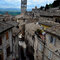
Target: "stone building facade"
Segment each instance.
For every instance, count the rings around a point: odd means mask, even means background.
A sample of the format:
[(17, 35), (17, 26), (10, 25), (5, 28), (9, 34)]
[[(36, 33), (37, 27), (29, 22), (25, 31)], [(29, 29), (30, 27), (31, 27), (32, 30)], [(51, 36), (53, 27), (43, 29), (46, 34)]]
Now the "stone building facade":
[(13, 58), (12, 53), (13, 55), (12, 51), (13, 53), (12, 42), (12, 27), (14, 26), (4, 23), (5, 22), (0, 22), (0, 59), (3, 60), (12, 60)]
[[(47, 29), (51, 28), (53, 26), (59, 25), (59, 24), (51, 21), (41, 21), (39, 22), (40, 28), (39, 28), (40, 29), (35, 32), (35, 39), (37, 39), (35, 40), (35, 44), (34, 45), (35, 45), (35, 49), (34, 50), (35, 50), (35, 54), (34, 55), (35, 55), (35, 60), (40, 60), (41, 59), (41, 60), (46, 60), (46, 58), (45, 57), (47, 57), (49, 55), (49, 53), (47, 54), (47, 50), (46, 50), (46, 53), (45, 53), (45, 49), (47, 49), (46, 44), (48, 43), (46, 41), (47, 41), (46, 38), (48, 38), (48, 34), (47, 37), (46, 37), (46, 32), (45, 31)], [(49, 44), (47, 46), (48, 46)], [(36, 45), (37, 45), (37, 46)], [(46, 54), (46, 55), (45, 54)], [(47, 55), (47, 56), (46, 56)], [(48, 60), (49, 60), (49, 59)]]
[[(59, 23), (56, 23), (52, 21), (40, 21), (36, 23), (30, 23), (25, 25), (25, 37), (27, 42), (27, 45), (29, 45), (32, 46), (33, 49), (35, 51), (33, 52), (34, 60), (49, 60), (50, 57), (52, 56), (50, 55), (50, 50), (49, 50), (52, 46), (49, 47), (49, 49), (48, 49), (48, 47), (47, 47), (49, 44), (47, 45), (48, 42), (46, 41), (49, 40), (47, 39), (48, 38), (48, 35), (46, 35), (46, 31), (44, 30), (48, 29), (54, 26), (59, 25)], [(47, 36), (47, 37), (46, 37)], [(48, 51), (49, 51), (49, 52)], [(46, 53), (45, 53), (46, 52)], [(58, 58), (59, 59), (59, 58)]]
[[(60, 44), (60, 37), (59, 39), (60, 35), (60, 30), (59, 32), (60, 28), (60, 25), (56, 25), (58, 26), (54, 26), (46, 30), (46, 44), (45, 48), (46, 46), (45, 51), (47, 53), (44, 53), (44, 59), (46, 60), (50, 60), (48, 59), (53, 60), (60, 60), (60, 46), (59, 48)], [(58, 28), (58, 29), (57, 30), (57, 28)]]
[(12, 40), (13, 47), (13, 59), (18, 59), (19, 58), (18, 54), (18, 50), (19, 46), (18, 48), (19, 38), (19, 32), (20, 34), (19, 23), (15, 21), (10, 20), (12, 21), (7, 21), (5, 22), (14, 26), (12, 29), (12, 33), (13, 41)]

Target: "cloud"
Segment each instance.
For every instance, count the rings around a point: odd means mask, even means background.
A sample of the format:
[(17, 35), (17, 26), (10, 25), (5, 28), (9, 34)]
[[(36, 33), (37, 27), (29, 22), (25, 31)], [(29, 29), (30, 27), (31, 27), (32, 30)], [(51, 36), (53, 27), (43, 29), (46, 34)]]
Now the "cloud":
[(33, 1), (29, 0), (28, 0), (28, 4), (27, 8), (34, 8), (35, 6), (40, 7), (41, 6), (45, 6), (46, 4), (53, 3), (54, 0), (31, 0)]
[(3, 0), (10, 3), (11, 1), (11, 3), (20, 2), (22, 0)]
[(0, 8), (20, 8), (21, 0), (0, 0)]
[[(20, 8), (21, 4), (21, 0), (0, 0), (0, 7), (3, 8)], [(40, 7), (41, 5), (44, 6), (47, 4), (51, 3), (55, 0), (27, 0), (27, 8), (34, 8), (35, 6)]]

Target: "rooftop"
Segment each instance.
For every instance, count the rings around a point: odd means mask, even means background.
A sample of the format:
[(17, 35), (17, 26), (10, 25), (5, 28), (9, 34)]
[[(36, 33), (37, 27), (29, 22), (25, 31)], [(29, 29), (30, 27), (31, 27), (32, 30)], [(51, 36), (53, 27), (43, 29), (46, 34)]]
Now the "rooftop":
[(40, 16), (47, 17), (57, 17), (55, 16), (59, 17), (60, 15), (60, 10), (51, 10), (49, 11), (40, 11)]
[(0, 22), (0, 33), (1, 33), (13, 27), (13, 26), (4, 22)]
[(30, 24), (26, 24), (26, 30), (29, 31), (29, 32), (32, 36), (38, 28), (39, 30), (40, 26), (38, 25), (35, 24), (37, 23), (28, 23)]
[(49, 17), (53, 17), (53, 13), (52, 13), (45, 11), (40, 11), (40, 16), (44, 16), (45, 18), (45, 16)]
[(14, 17), (17, 18), (17, 19), (25, 16), (23, 15), (25, 14), (21, 14)]
[(13, 31), (13, 36), (15, 36), (19, 34), (20, 33), (20, 29), (15, 27), (11, 30)]
[(9, 20), (11, 21), (7, 21), (5, 22), (14, 26), (18, 26), (18, 23), (15, 21), (13, 21)]
[(59, 37), (60, 39), (60, 24), (55, 26), (54, 26), (46, 30), (46, 32), (50, 33)]
[(53, 26), (60, 24), (53, 21), (43, 20), (44, 21), (40, 20), (39, 23), (40, 24), (41, 24), (52, 27)]

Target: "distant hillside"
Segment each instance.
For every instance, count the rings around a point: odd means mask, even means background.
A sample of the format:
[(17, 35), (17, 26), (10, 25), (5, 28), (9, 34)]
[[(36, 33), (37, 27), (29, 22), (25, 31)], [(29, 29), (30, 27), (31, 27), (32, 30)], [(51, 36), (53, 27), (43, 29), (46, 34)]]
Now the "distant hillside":
[[(15, 16), (15, 15), (19, 15), (21, 13), (21, 9), (17, 8), (0, 8), (0, 14), (6, 14), (4, 13), (8, 12), (8, 14)], [(28, 9), (28, 11), (31, 11), (31, 9)]]
[[(16, 13), (16, 11), (20, 12), (22, 10), (19, 8), (0, 8), (0, 11), (15, 11)], [(27, 11), (31, 11), (31, 9), (27, 9)]]
[[(8, 11), (8, 14), (14, 16), (19, 15), (21, 12), (16, 11), (18, 12), (10, 11)], [(0, 14), (4, 15), (6, 12), (7, 11), (0, 11)]]
[(0, 11), (20, 11), (20, 9), (18, 8), (0, 8)]

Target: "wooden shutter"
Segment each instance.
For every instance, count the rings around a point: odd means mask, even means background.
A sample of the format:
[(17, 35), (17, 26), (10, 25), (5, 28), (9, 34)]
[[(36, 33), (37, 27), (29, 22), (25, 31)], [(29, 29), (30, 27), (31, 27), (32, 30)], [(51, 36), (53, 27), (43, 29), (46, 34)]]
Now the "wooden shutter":
[(6, 32), (6, 40), (8, 40), (9, 39), (8, 32)]

